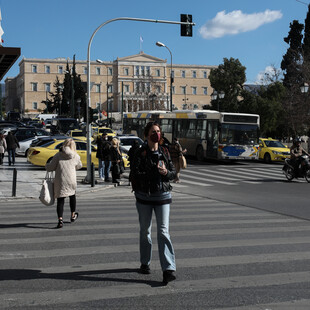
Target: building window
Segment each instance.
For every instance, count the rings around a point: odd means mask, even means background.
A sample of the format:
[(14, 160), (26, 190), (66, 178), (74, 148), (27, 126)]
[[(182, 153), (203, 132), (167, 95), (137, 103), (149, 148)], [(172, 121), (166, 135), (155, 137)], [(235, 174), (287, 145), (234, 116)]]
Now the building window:
[(96, 93), (100, 93), (101, 91), (101, 84), (96, 84)]
[(186, 94), (186, 86), (181, 86), (181, 94)]
[(111, 93), (113, 92), (113, 85), (108, 85), (108, 92)]
[(146, 90), (149, 94), (151, 91), (151, 84), (152, 83), (148, 82), (146, 84)]
[(46, 92), (50, 92), (51, 90), (51, 84), (49, 83), (45, 83), (45, 90)]
[(161, 86), (156, 86), (156, 89), (157, 93), (161, 93)]
[(129, 86), (130, 85), (124, 85), (124, 92), (129, 92), (129, 88), (130, 90)]
[(146, 66), (146, 76), (150, 76), (150, 66)]
[(143, 66), (141, 66), (141, 75), (144, 76), (145, 76), (145, 67)]
[(39, 83), (35, 83), (33, 82), (32, 81), (31, 86), (32, 91), (35, 91), (36, 93), (37, 89), (37, 84)]
[(203, 87), (203, 94), (206, 95), (208, 94), (208, 87)]
[(203, 78), (206, 79), (207, 79), (207, 71), (204, 71), (203, 74)]
[(175, 75), (175, 71), (173, 70), (171, 70), (171, 75), (173, 79)]
[(100, 103), (96, 103), (96, 108), (98, 111), (99, 114), (101, 111), (101, 104)]
[(110, 67), (108, 67), (108, 75), (112, 76), (113, 74), (113, 69)]
[(32, 65), (32, 73), (37, 73), (37, 65)]
[(124, 68), (124, 75), (127, 76), (129, 75), (129, 69), (128, 68)]
[(160, 69), (156, 69), (156, 76), (159, 77), (160, 77)]
[(59, 74), (63, 74), (63, 66), (58, 66), (58, 72)]
[(195, 78), (197, 77), (197, 72), (196, 71), (192, 71), (192, 77)]
[(87, 76), (87, 67), (83, 67), (83, 74), (86, 74)]
[(186, 76), (185, 70), (182, 70), (181, 73), (182, 78), (185, 78)]
[(45, 72), (46, 74), (50, 74), (50, 66), (46, 65), (45, 68)]
[(135, 70), (136, 68), (136, 76), (139, 76), (139, 66), (136, 66)]
[(175, 94), (175, 86), (172, 86), (172, 93)]
[(193, 95), (197, 95), (197, 87), (192, 87), (192, 93)]
[(96, 75), (100, 75), (100, 67), (96, 67)]
[(32, 102), (32, 109), (37, 110), (38, 107), (38, 103), (36, 102)]
[(138, 93), (140, 92), (140, 82), (135, 82), (135, 92)]

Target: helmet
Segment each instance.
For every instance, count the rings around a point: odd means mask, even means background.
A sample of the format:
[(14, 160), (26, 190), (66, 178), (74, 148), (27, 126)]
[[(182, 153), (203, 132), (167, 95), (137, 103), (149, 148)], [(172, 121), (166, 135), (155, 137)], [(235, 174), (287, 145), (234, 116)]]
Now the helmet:
[(302, 139), (298, 137), (297, 136), (294, 140), (294, 144), (301, 143), (302, 141)]

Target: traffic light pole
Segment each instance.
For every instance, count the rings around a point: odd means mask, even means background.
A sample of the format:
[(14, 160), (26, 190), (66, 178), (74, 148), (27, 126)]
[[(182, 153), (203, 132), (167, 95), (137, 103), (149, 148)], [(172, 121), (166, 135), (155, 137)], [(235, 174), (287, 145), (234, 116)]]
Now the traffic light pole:
[(91, 74), (90, 73), (90, 53), (92, 41), (96, 33), (103, 27), (108, 24), (112, 22), (124, 20), (130, 21), (147, 22), (155, 23), (174, 24), (193, 26), (196, 24), (188, 21), (185, 22), (160, 20), (152, 19), (133, 18), (127, 17), (121, 17), (117, 18), (111, 19), (103, 23), (99, 26), (96, 29), (93, 33), (90, 39), (88, 44), (87, 57), (87, 107), (88, 105), (87, 114), (87, 118), (86, 122), (87, 126), (87, 174), (85, 180), (86, 184), (91, 182), (91, 124), (89, 121), (89, 108), (91, 108), (91, 103), (90, 92), (91, 88), (90, 83), (91, 83), (90, 78)]

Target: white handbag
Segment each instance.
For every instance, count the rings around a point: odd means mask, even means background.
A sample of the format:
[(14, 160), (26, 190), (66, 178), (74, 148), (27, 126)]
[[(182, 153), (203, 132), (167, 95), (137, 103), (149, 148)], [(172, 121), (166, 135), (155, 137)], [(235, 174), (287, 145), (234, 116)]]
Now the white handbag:
[(55, 201), (54, 196), (54, 177), (53, 172), (47, 172), (45, 178), (42, 183), (42, 187), (41, 189), (39, 198), (42, 203), (47, 206), (49, 206), (53, 205)]

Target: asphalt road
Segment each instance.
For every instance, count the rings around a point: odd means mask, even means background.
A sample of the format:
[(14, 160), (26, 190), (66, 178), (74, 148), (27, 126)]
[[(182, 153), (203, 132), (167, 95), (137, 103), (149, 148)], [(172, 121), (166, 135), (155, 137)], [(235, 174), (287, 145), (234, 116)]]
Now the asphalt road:
[(62, 230), (55, 229), (57, 222), (55, 208), (41, 205), (37, 199), (10, 199), (0, 204), (0, 309), (170, 309), (289, 310), (308, 310), (310, 306), (310, 231), (307, 208), (298, 207), (301, 201), (306, 201), (308, 184), (301, 180), (290, 183), (286, 182), (281, 172), (282, 165), (246, 162), (224, 165), (189, 161), (189, 168), (181, 172), (181, 184), (174, 184), (170, 223), (170, 231), (176, 254), (177, 280), (164, 287), (162, 281), (162, 273), (158, 259), (155, 220), (152, 231), (154, 244), (151, 275), (138, 274), (139, 260), (139, 230), (134, 198), (129, 186), (104, 188), (97, 185), (96, 190), (79, 192), (77, 201), (80, 217), (76, 223), (70, 224), (68, 202), (65, 207), (65, 222)]

